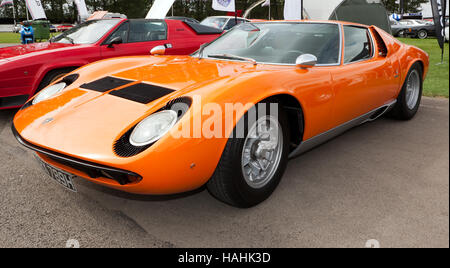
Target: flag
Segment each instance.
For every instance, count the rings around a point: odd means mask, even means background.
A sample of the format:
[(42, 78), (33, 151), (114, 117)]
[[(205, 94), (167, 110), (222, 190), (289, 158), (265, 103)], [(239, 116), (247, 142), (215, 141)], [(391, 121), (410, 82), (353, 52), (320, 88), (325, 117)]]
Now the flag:
[(40, 0), (25, 0), (29, 11), (31, 13), (33, 20), (44, 19), (46, 19), (47, 18), (43, 8), (42, 4)]
[(235, 0), (213, 0), (212, 7), (214, 10), (230, 12), (235, 12)]
[(446, 4), (447, 0), (431, 0), (431, 4), (432, 8), (434, 22), (436, 29), (436, 36), (438, 40), (439, 45), (443, 51), (444, 48), (445, 42), (445, 20)]
[(302, 11), (303, 13), (302, 4), (303, 0), (285, 0), (284, 13), (284, 19), (287, 20), (298, 20), (302, 19)]
[(2, 0), (0, 4), (0, 7), (2, 7), (6, 5), (12, 5), (13, 4), (13, 0)]
[(88, 12), (86, 4), (84, 0), (75, 0), (74, 3), (76, 4), (78, 12), (80, 19), (87, 19), (89, 16), (89, 12)]
[(146, 17), (146, 19), (164, 19), (171, 8), (175, 1), (176, 0), (155, 0), (151, 8)]
[(262, 7), (269, 6), (270, 6), (271, 2), (271, 0), (267, 0), (261, 5)]

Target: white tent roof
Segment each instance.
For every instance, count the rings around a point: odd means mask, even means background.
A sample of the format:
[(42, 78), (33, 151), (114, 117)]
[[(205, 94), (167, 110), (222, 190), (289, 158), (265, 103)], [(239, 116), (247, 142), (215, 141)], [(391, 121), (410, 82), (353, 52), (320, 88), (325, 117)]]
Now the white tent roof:
[[(309, 19), (316, 20), (328, 20), (332, 14), (337, 8), (341, 4), (346, 1), (344, 0), (304, 0), (304, 10)], [(375, 3), (381, 3), (381, 0), (366, 0), (368, 4)]]

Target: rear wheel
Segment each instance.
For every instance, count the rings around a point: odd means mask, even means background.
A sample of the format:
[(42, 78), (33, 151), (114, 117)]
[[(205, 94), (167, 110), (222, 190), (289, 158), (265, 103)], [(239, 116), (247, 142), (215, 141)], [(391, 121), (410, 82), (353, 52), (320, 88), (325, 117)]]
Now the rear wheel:
[(413, 118), (417, 112), (419, 108), (422, 96), (423, 86), (423, 72), (420, 63), (415, 63), (411, 68), (408, 74), (402, 89), (397, 99), (397, 103), (391, 112), (392, 115), (398, 119), (405, 120), (409, 120)]
[(277, 117), (269, 112), (269, 108), (267, 108), (268, 113), (257, 114), (255, 122), (249, 123), (249, 114), (245, 115), (238, 124), (244, 126), (244, 137), (236, 137), (239, 132), (235, 129), (233, 137), (229, 138), (219, 163), (212, 177), (207, 185), (209, 192), (218, 199), (230, 205), (237, 207), (246, 208), (254, 206), (266, 200), (273, 192), (279, 183), (286, 168), (288, 157), (289, 147), (289, 130), (286, 113), (276, 104), (278, 110)]

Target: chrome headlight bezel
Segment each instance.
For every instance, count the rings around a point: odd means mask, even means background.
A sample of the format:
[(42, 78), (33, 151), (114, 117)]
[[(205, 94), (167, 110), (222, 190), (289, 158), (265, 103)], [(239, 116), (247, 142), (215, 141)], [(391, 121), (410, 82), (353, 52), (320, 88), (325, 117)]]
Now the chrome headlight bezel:
[(41, 91), (33, 98), (32, 103), (34, 105), (46, 100), (50, 99), (62, 91), (67, 87), (67, 83), (63, 82), (59, 82), (46, 88)]
[[(175, 111), (171, 110), (165, 110), (158, 112), (151, 115), (142, 120), (133, 130), (130, 136), (129, 141), (131, 145), (138, 147), (146, 146), (154, 143), (159, 140), (169, 132), (174, 126), (178, 120), (178, 115)], [(152, 131), (157, 132), (151, 135), (146, 135), (149, 137), (144, 140), (142, 137), (137, 137), (140, 135), (144, 135), (146, 131)], [(163, 128), (159, 129), (155, 129), (157, 125), (163, 123)], [(166, 122), (162, 121), (166, 120)]]

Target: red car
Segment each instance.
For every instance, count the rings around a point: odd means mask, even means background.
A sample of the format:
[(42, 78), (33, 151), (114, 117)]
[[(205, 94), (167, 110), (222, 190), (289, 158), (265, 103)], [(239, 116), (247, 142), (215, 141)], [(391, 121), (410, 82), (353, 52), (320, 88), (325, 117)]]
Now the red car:
[(70, 24), (64, 24), (56, 26), (56, 31), (59, 32), (64, 32), (68, 30), (73, 28), (74, 26)]
[(221, 31), (195, 23), (176, 20), (151, 20), (139, 19), (135, 20), (121, 19), (106, 19), (104, 20), (92, 20), (79, 25), (63, 33), (46, 43), (40, 43), (3, 48), (0, 48), (0, 109), (15, 108), (21, 107), (24, 103), (38, 91), (62, 76), (82, 66), (95, 61), (114, 57), (138, 55), (150, 55), (150, 50), (157, 46), (165, 46), (167, 55), (187, 55), (197, 50), (201, 44), (209, 42), (220, 36)]

